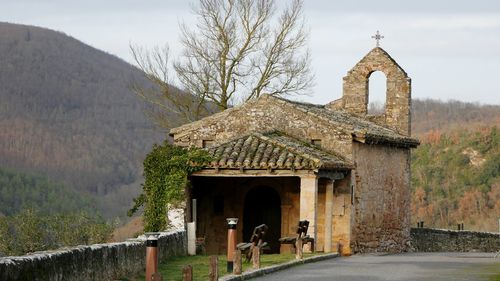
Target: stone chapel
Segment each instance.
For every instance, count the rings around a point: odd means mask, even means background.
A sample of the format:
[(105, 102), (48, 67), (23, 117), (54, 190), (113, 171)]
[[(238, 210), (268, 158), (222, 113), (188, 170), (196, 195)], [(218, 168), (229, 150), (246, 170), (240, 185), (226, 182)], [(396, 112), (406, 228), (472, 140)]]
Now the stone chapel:
[[(205, 237), (206, 253), (225, 253), (227, 240), (226, 218), (233, 217), (240, 218), (237, 226), (238, 242), (248, 241), (255, 226), (265, 223), (270, 227), (265, 239), (273, 253), (288, 252), (290, 245), (280, 245), (278, 238), (295, 235), (298, 220), (308, 220), (310, 224), (308, 234), (315, 239), (314, 250), (327, 252), (340, 250), (343, 255), (359, 252), (399, 252), (408, 249), (410, 236), (410, 153), (420, 142), (411, 137), (411, 79), (389, 54), (380, 47), (375, 47), (343, 77), (343, 97), (325, 105), (302, 103), (265, 95), (241, 105), (171, 130), (175, 145), (200, 147), (209, 151), (216, 160), (208, 164), (200, 171), (192, 175), (187, 201), (187, 221), (191, 219), (191, 199), (197, 199), (197, 237)], [(376, 71), (382, 71), (387, 78), (385, 112), (378, 115), (368, 115), (368, 84), (370, 75)]]

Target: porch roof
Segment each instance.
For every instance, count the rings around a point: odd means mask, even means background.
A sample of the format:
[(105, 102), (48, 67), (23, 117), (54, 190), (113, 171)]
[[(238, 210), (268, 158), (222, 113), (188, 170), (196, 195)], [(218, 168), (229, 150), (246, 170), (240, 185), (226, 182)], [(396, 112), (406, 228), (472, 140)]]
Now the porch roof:
[(205, 168), (212, 169), (252, 169), (261, 170), (266, 169), (299, 170), (334, 169), (350, 169), (354, 166), (340, 156), (329, 153), (322, 150), (318, 147), (313, 145), (285, 135), (280, 132), (272, 132), (264, 134), (253, 133), (210, 148), (206, 148), (215, 160), (205, 166)]

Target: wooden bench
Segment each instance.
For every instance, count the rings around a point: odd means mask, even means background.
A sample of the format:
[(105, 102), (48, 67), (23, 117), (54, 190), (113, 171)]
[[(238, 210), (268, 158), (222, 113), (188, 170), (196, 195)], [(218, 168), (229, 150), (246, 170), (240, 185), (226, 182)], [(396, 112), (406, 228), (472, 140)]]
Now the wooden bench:
[[(296, 248), (296, 245), (297, 237), (282, 237), (284, 238), (280, 238), (279, 240), (281, 244), (289, 244), (293, 245), (294, 248)], [(308, 244), (308, 242), (311, 246), (311, 248), (314, 252), (314, 238), (312, 238), (308, 235), (307, 235), (301, 239), (303, 244)]]
[[(305, 244), (310, 243), (311, 251), (314, 252), (314, 238), (310, 237), (307, 233), (309, 224), (309, 221), (305, 220), (301, 221), (299, 221), (297, 229), (297, 236), (293, 237), (284, 237), (279, 239), (280, 244), (289, 244), (293, 245), (297, 258), (302, 258), (302, 246)], [(300, 249), (296, 247), (299, 245)]]
[(246, 262), (250, 262), (252, 258), (253, 248), (258, 247), (260, 252), (265, 247), (267, 247), (268, 243), (263, 241), (263, 239), (268, 230), (268, 226), (264, 224), (262, 224), (256, 227), (255, 227), (252, 235), (250, 239), (250, 242), (246, 243), (245, 242), (237, 244), (237, 249), (241, 250), (242, 254), (246, 255)]

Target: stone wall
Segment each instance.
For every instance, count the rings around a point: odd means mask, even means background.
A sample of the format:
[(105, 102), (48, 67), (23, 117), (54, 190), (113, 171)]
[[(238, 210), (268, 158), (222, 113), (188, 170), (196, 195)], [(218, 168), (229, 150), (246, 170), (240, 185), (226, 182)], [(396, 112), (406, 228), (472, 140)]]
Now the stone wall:
[(410, 233), (410, 150), (378, 145), (370, 145), (355, 143), (354, 149), (356, 168), (354, 172), (354, 215), (351, 242), (351, 246), (354, 252), (401, 252), (407, 249)]
[(223, 143), (238, 137), (245, 136), (252, 132), (263, 132), (277, 130), (283, 132), (292, 137), (308, 142), (314, 139), (321, 139), (321, 148), (328, 152), (341, 155), (350, 161), (352, 153), (352, 136), (350, 132), (352, 128), (348, 125), (340, 123), (336, 125), (296, 108), (291, 103), (269, 96), (265, 95), (235, 108), (231, 108), (198, 121), (181, 126), (170, 131), (173, 136), (175, 144), (181, 146), (190, 146), (203, 147), (203, 141), (210, 140), (215, 145)]
[(411, 246), (414, 251), (421, 252), (467, 252), (471, 251), (490, 252), (495, 252), (500, 250), (500, 233), (477, 232), (473, 231), (464, 231), (423, 228), (411, 228)]
[[(57, 281), (62, 280), (66, 281), (87, 280), (114, 280), (124, 277), (131, 277), (143, 273), (145, 269), (145, 237), (141, 237), (126, 242), (116, 243), (98, 244), (86, 246), (80, 246), (52, 251), (39, 252), (29, 255), (14, 257), (6, 257), (0, 258), (0, 280), (6, 280)], [(158, 240), (159, 252), (159, 260), (163, 261), (172, 256), (185, 255), (187, 247), (185, 231), (163, 232)]]

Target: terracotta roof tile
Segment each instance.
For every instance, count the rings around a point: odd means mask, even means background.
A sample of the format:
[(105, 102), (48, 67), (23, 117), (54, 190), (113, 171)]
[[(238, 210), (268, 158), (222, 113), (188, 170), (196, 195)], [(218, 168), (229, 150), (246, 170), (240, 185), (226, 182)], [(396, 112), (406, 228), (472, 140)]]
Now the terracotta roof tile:
[(285, 135), (279, 132), (272, 132), (263, 134), (255, 133), (235, 139), (213, 147), (206, 148), (215, 160), (208, 164), (206, 168), (239, 169), (289, 169), (293, 170), (316, 169), (349, 169), (353, 166), (341, 157), (321, 150), (320, 148)]

